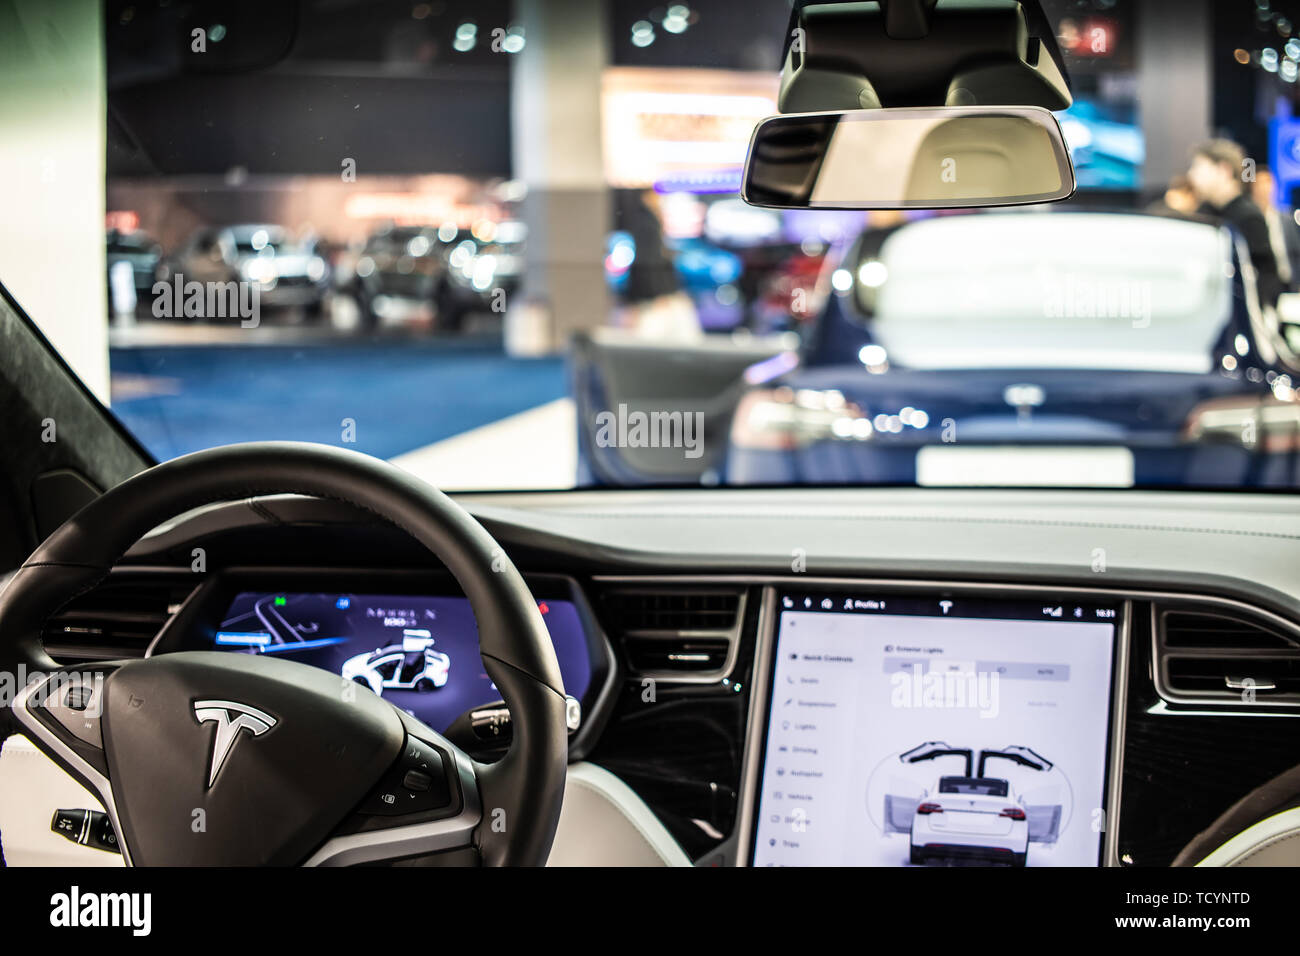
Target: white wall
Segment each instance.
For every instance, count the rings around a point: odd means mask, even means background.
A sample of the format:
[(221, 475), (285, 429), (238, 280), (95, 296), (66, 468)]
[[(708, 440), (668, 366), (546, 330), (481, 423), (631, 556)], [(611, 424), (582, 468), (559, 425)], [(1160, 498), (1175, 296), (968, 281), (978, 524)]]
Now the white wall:
[(101, 6), (93, 0), (15, 0), (0, 4), (0, 280), (95, 394), (107, 404), (109, 393), (104, 206), (105, 174), (105, 73)]

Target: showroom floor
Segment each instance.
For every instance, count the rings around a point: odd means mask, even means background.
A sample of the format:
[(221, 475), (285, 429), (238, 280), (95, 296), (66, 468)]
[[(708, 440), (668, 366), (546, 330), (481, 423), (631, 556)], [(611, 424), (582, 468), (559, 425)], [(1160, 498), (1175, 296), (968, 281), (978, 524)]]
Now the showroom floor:
[[(119, 344), (111, 350), (114, 412), (157, 458), (164, 459), (217, 444), (251, 440), (296, 439), (343, 445), (384, 458), (402, 457), (401, 462), (447, 488), (499, 486), (502, 482), (539, 487), (572, 485), (575, 442), (563, 358), (517, 359), (504, 355), (498, 339), (443, 339), (397, 335), (368, 339), (303, 336), (302, 340), (172, 345)], [(522, 483), (520, 466), (531, 460), (534, 480)]]

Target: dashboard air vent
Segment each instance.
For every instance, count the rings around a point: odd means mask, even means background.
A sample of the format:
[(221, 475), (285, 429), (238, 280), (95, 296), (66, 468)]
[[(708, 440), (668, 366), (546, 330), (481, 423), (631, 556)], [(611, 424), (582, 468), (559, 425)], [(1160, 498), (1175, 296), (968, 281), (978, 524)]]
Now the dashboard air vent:
[(636, 676), (689, 681), (714, 681), (726, 676), (734, 660), (746, 595), (742, 588), (677, 588), (651, 585), (610, 588), (601, 595), (605, 622), (611, 635), (622, 647), (629, 668)]
[(642, 674), (653, 672), (674, 672), (685, 673), (717, 671), (725, 665), (731, 645), (727, 638), (707, 639), (665, 639), (661, 637), (632, 637), (624, 638), (624, 644), (631, 669)]
[(142, 657), (150, 643), (195, 587), (190, 581), (146, 580), (137, 579), (126, 581), (111, 579), (66, 605), (46, 622), (42, 636), (47, 653), (61, 664), (77, 664), (95, 661)]
[(1300, 704), (1300, 636), (1280, 620), (1257, 618), (1247, 612), (1228, 611), (1215, 608), (1156, 608), (1154, 631), (1157, 688), (1166, 699), (1176, 703), (1241, 704)]

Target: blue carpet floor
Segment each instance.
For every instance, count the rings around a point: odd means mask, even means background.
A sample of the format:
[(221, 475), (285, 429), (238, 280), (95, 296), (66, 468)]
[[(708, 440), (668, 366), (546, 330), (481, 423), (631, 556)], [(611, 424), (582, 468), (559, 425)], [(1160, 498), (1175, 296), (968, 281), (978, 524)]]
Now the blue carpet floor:
[[(355, 420), (355, 443), (347, 446), (385, 459), (562, 397), (567, 393), (563, 358), (515, 359), (504, 356), (499, 346), (450, 341), (378, 340), (336, 344), (125, 348), (111, 350), (111, 373), (130, 378), (132, 388), (114, 388), (113, 411), (159, 460), (223, 443), (255, 440), (292, 439), (342, 445), (342, 420)], [(139, 395), (140, 377), (156, 393)]]

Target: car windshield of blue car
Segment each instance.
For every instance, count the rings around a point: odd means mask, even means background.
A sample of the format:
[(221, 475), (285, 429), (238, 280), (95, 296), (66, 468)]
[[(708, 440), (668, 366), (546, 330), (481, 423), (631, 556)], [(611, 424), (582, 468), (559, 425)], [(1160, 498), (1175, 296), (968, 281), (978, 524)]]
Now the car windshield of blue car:
[[(0, 246), (3, 289), (122, 428), (158, 461), (225, 444), (276, 439), (324, 443), (381, 457), (448, 491), (834, 486), (1295, 491), (1300, 482), (1300, 39), (1277, 3), (1154, 4), (1138, 0), (1025, 1), (1024, 70), (1045, 55), (1065, 78), (1040, 131), (1059, 129), (1078, 188), (1065, 201), (957, 209), (761, 208), (743, 176), (757, 125), (774, 116), (855, 107), (855, 120), (877, 109), (858, 78), (791, 93), (791, 0), (591, 1), (582, 8), (533, 0), (108, 3), (34, 4), (30, 16), (0, 13), (0, 180), (6, 219)], [(915, 172), (866, 121), (852, 125), (861, 142), (837, 152), (838, 185), (851, 195), (871, 169)], [(882, 107), (945, 107), (963, 98), (947, 72), (937, 94), (909, 73), (875, 83)], [(997, 107), (1032, 108), (1019, 88)], [(916, 57), (941, 56), (918, 38)]]

